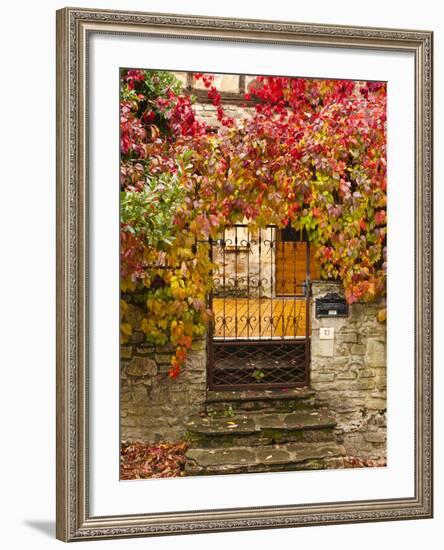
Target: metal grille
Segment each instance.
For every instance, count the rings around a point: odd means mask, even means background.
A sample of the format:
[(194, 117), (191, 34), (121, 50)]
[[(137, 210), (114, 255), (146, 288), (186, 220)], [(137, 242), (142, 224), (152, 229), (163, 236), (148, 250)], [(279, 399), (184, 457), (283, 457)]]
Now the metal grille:
[(246, 225), (240, 224), (228, 228), (216, 239), (210, 243), (211, 257), (214, 266), (213, 277), (214, 289), (210, 298), (210, 304), (214, 316), (209, 336), (209, 386), (214, 389), (245, 389), (251, 387), (288, 387), (308, 384), (310, 322), (309, 317), (309, 247), (306, 238), (290, 229), (280, 230), (273, 225), (253, 231)]

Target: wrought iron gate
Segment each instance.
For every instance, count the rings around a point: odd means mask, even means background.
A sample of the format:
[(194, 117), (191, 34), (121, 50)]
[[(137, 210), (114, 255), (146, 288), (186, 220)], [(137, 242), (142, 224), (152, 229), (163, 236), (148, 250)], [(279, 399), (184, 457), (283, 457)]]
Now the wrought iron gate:
[(310, 249), (306, 237), (290, 228), (280, 230), (275, 225), (253, 231), (246, 225), (240, 224), (225, 229), (221, 237), (210, 242), (211, 258), (216, 267), (213, 273), (214, 289), (210, 298), (210, 304), (214, 317), (210, 327), (208, 345), (208, 379), (210, 389), (235, 389), (289, 387), (308, 385), (310, 355), (310, 306), (309, 299), (310, 277)]

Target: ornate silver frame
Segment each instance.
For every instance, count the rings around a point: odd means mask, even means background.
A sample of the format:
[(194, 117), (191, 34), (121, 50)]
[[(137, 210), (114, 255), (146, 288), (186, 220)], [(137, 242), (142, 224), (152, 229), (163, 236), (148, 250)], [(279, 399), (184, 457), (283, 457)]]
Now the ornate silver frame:
[[(325, 25), (285, 22), (245, 20), (165, 14), (157, 14), (67, 8), (57, 11), (57, 507), (57, 538), (64, 541), (121, 537), (212, 532), (358, 522), (427, 518), (433, 514), (432, 473), (432, 52), (433, 32), (425, 31)], [(346, 47), (412, 52), (415, 57), (415, 115), (416, 119), (415, 230), (416, 239), (415, 292), (416, 321), (415, 348), (415, 496), (411, 498), (222, 510), (147, 514), (132, 516), (90, 517), (88, 506), (87, 324), (87, 177), (86, 47), (90, 32), (118, 33), (273, 43), (306, 44), (313, 46)]]

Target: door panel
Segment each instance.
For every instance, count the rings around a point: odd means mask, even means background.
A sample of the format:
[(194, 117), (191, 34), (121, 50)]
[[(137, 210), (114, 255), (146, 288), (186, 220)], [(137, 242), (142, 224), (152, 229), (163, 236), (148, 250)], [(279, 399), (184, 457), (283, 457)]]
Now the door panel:
[[(275, 291), (277, 296), (296, 296), (304, 294), (303, 285), (306, 279), (306, 243), (302, 241), (277, 241), (275, 255)], [(314, 247), (310, 244), (310, 278), (315, 279), (319, 278), (319, 267), (314, 257)]]

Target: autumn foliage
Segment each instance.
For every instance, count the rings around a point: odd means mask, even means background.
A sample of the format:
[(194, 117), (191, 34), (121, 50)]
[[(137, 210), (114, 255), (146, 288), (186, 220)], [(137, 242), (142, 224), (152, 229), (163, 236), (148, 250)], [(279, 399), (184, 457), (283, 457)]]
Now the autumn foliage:
[(185, 456), (188, 446), (186, 442), (174, 443), (163, 442), (150, 444), (139, 441), (121, 443), (120, 468), (120, 480), (175, 477), (184, 476)]
[[(208, 294), (211, 290), (211, 264), (208, 252), (208, 238), (216, 238), (223, 227), (246, 220), (252, 229), (270, 224), (306, 231), (315, 248), (322, 278), (342, 280), (348, 303), (369, 301), (385, 293), (386, 263), (386, 87), (384, 83), (278, 77), (256, 77), (245, 94), (246, 116), (235, 121), (226, 115), (212, 75), (196, 74), (206, 87), (220, 124), (218, 128), (209, 128), (195, 116), (192, 97), (181, 92), (179, 84), (171, 73), (134, 70), (124, 70), (121, 77), (121, 282), (123, 293), (135, 292), (142, 296), (146, 314), (141, 326), (149, 341), (159, 344), (171, 343), (177, 348), (171, 364), (170, 377), (178, 376), (194, 337), (203, 334), (211, 313), (206, 306)], [(125, 307), (122, 303), (122, 335), (127, 338), (133, 328), (125, 321)]]

